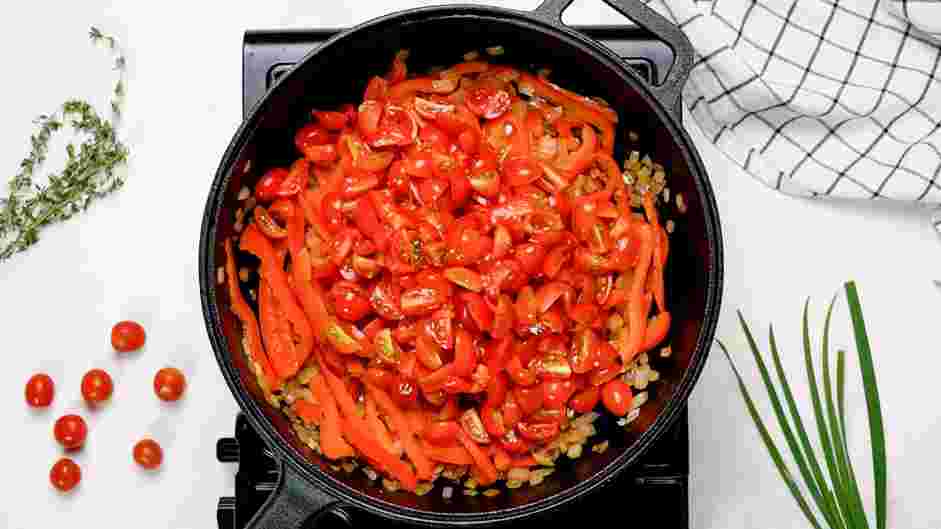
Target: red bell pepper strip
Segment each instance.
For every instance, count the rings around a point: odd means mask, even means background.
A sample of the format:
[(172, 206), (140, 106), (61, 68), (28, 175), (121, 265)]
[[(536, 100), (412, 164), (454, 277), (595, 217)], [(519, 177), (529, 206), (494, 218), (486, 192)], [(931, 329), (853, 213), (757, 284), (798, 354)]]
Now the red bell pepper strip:
[(371, 200), (367, 197), (360, 197), (356, 202), (356, 206), (353, 213), (353, 220), (359, 230), (365, 235), (374, 241), (378, 250), (384, 253), (388, 243), (388, 232), (380, 221)]
[(367, 395), (364, 399), (365, 407), (365, 418), (367, 425), (373, 434), (384, 448), (391, 453), (399, 457), (403, 454), (400, 446), (397, 450), (389, 431), (385, 424), (379, 416), (375, 400)]
[(322, 373), (317, 373), (309, 382), (309, 386), (321, 405), (323, 412), (323, 420), (320, 426), (320, 446), (326, 456), (331, 459), (338, 459), (353, 456), (353, 448), (341, 437), (342, 427), (339, 411)]
[(572, 178), (586, 169), (591, 166), (597, 147), (597, 137), (592, 128), (586, 124), (582, 126), (582, 133), (581, 144), (577, 150), (569, 155), (565, 160), (554, 165), (568, 177)]
[[(386, 450), (382, 445), (379, 440), (369, 435), (370, 431), (365, 420), (358, 415), (356, 404), (341, 380), (328, 369), (323, 369), (322, 374), (326, 384), (344, 416), (342, 423), (344, 435), (348, 441), (368, 458), (374, 460), (384, 469), (402, 483), (403, 487), (410, 491), (414, 489), (417, 483), (415, 476), (406, 464), (391, 452)], [(429, 470), (428, 478), (423, 479), (429, 479), (431, 475)]]
[(463, 446), (459, 445), (447, 446), (436, 446), (423, 441), (422, 446), (423, 451), (428, 455), (429, 459), (442, 463), (457, 465), (469, 465), (474, 463), (474, 460)]
[(283, 378), (288, 378), (299, 370), (299, 366), (296, 362), (297, 357), (296, 346), (293, 338), (290, 324), (286, 319), (284, 311), (276, 299), (268, 282), (263, 278), (259, 281), (258, 298), (260, 325), (266, 349), (276, 373)]
[(509, 454), (497, 444), (491, 444), (490, 448), (493, 458), (495, 468), (499, 471), (505, 471), (511, 468), (512, 460)]
[(452, 92), (456, 89), (458, 84), (456, 79), (439, 79), (428, 77), (420, 77), (399, 82), (389, 86), (386, 96), (390, 101), (402, 102), (420, 92), (428, 93), (445, 94)]
[(628, 308), (627, 319), (629, 323), (629, 332), (624, 335), (629, 337), (625, 344), (623, 341), (620, 353), (624, 364), (627, 365), (638, 352), (644, 340), (647, 314), (643, 312), (644, 302), (644, 287), (647, 281), (647, 276), (653, 258), (655, 242), (653, 229), (649, 224), (643, 223), (636, 228), (637, 234), (641, 241), (640, 253), (638, 263), (634, 271), (628, 299)]
[(480, 474), (480, 485), (488, 485), (496, 481), (497, 477), (497, 470), (490, 458), (478, 444), (474, 442), (463, 429), (458, 432), (458, 440), (471, 456)]
[(243, 346), (249, 358), (261, 371), (261, 375), (270, 391), (281, 386), (281, 381), (275, 373), (263, 346), (259, 328), (259, 324), (253, 311), (247, 304), (239, 288), (232, 244), (231, 240), (225, 239), (227, 285), (230, 299), (230, 307), (242, 323), (243, 337)]
[(642, 352), (649, 351), (658, 345), (666, 336), (669, 330), (671, 322), (671, 316), (669, 312), (661, 312), (649, 320), (645, 333), (645, 338), (640, 350)]
[(299, 338), (291, 363), (291, 367), (283, 373), (278, 373), (283, 377), (289, 377), (297, 372), (312, 350), (313, 346), (313, 331), (303, 312), (297, 304), (289, 287), (287, 277), (276, 255), (273, 247), (256, 226), (250, 224), (243, 232), (240, 241), (240, 248), (253, 254), (261, 259), (261, 275), (270, 284), (275, 297), (285, 313), (288, 321)]
[(343, 420), (343, 430), (350, 443), (360, 451), (366, 457), (376, 462), (379, 466), (390, 474), (400, 483), (405, 490), (414, 491), (417, 485), (417, 479), (415, 474), (405, 462), (389, 453), (373, 438), (368, 435), (361, 419), (357, 420), (350, 416), (346, 416)]
[(526, 455), (528, 456), (524, 456), (513, 458), (510, 464), (510, 468), (529, 468), (538, 464), (534, 457), (530, 455)]
[(462, 63), (459, 63), (441, 72), (441, 77), (443, 78), (455, 76), (459, 77), (460, 76), (485, 72), (489, 69), (490, 65), (487, 61), (467, 61)]
[(644, 210), (649, 222), (655, 230), (654, 234), (656, 241), (654, 245), (653, 262), (652, 290), (659, 312), (666, 312), (664, 278), (664, 272), (663, 268), (666, 260), (663, 254), (665, 245), (661, 244), (661, 228), (659, 224), (657, 211), (654, 202), (654, 198), (653, 194), (648, 192), (644, 194), (643, 199)]
[(617, 121), (617, 115), (613, 111), (599, 105), (588, 103), (585, 98), (571, 96), (554, 85), (540, 78), (524, 72), (520, 72), (519, 83), (522, 92), (530, 92), (535, 95), (542, 97), (556, 104), (564, 107), (566, 116), (574, 121), (583, 121), (591, 124), (602, 132), (601, 145), (605, 152), (612, 153), (614, 145), (614, 125)]
[(297, 400), (293, 403), (292, 408), (297, 415), (307, 424), (312, 425), (318, 425), (322, 422), (323, 412), (321, 406), (312, 403), (302, 398)]
[(451, 362), (447, 364), (427, 375), (419, 379), (419, 383), (424, 390), (430, 392), (436, 391), (442, 387), (449, 378), (456, 376), (456, 368), (455, 363)]
[(408, 419), (384, 390), (366, 383), (367, 395), (373, 398), (378, 406), (390, 420), (400, 439), (407, 455), (415, 466), (420, 479), (431, 479), (433, 472), (433, 466), (422, 448), (416, 437), (419, 432), (413, 430)]

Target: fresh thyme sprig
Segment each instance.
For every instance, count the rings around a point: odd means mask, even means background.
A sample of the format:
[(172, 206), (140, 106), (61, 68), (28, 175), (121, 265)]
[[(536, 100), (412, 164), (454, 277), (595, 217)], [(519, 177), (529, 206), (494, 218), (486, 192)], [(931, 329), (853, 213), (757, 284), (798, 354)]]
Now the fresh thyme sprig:
[[(783, 481), (811, 526), (817, 529), (868, 529), (868, 523), (852, 462), (849, 457), (845, 419), (845, 351), (837, 350), (835, 385), (832, 380), (829, 344), (830, 319), (833, 307), (832, 301), (825, 318), (821, 348), (821, 370), (819, 374), (823, 385), (821, 393), (812, 357), (807, 304), (803, 316), (803, 334), (804, 356), (813, 410), (824, 464), (818, 463), (818, 455), (812, 446), (780, 360), (773, 329), (769, 327), (769, 341), (772, 361), (781, 389), (776, 388), (762, 355), (742, 314), (738, 313), (741, 325), (767, 391), (776, 418), (803, 482), (820, 516), (814, 513), (798, 482), (760, 416), (740, 373), (725, 345), (718, 342), (730, 364), (749, 413)], [(860, 370), (867, 407), (873, 465), (876, 528), (886, 528), (886, 462), (885, 439), (881, 408), (869, 341), (855, 283), (849, 281), (844, 287), (853, 327)], [(787, 414), (779, 397), (779, 390), (787, 403)]]
[[(20, 164), (20, 170), (9, 182), (8, 196), (0, 199), (0, 262), (38, 242), (40, 229), (51, 224), (64, 221), (85, 210), (96, 200), (120, 188), (124, 183), (124, 178), (116, 172), (118, 167), (126, 162), (129, 154), (127, 147), (117, 138), (116, 127), (124, 102), (126, 60), (116, 40), (92, 27), (88, 35), (94, 44), (105, 46), (115, 59), (115, 69), (119, 75), (112, 93), (110, 119), (102, 119), (89, 103), (77, 100), (66, 101), (55, 113), (39, 116), (35, 121), (39, 129), (31, 138), (31, 152)], [(67, 124), (79, 135), (85, 137), (79, 145), (70, 144), (66, 146), (67, 159), (60, 173), (50, 174), (45, 185), (36, 182), (34, 178), (46, 159), (50, 139)]]

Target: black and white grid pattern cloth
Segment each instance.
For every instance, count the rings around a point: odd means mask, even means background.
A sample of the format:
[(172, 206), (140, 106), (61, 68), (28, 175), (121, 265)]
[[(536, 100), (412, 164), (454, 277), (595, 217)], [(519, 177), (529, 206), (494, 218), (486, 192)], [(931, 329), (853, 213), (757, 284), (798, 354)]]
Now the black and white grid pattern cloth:
[[(697, 59), (683, 96), (693, 118), (719, 149), (755, 177), (777, 190), (796, 195), (906, 200), (937, 208), (941, 202), (941, 2), (924, 0), (717, 0), (710, 2), (691, 0), (649, 0), (648, 5), (680, 26), (696, 48)], [(934, 224), (941, 232), (941, 210), (935, 208)]]

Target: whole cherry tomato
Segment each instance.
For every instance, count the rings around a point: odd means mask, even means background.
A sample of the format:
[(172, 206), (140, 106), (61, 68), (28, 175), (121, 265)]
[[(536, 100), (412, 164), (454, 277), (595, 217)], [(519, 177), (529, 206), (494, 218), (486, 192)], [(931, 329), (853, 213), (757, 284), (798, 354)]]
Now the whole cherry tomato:
[(34, 407), (46, 407), (50, 405), (54, 396), (54, 383), (51, 377), (43, 372), (30, 377), (25, 387), (25, 399), (28, 405)]
[(135, 444), (132, 451), (134, 461), (143, 468), (150, 470), (159, 468), (163, 459), (163, 452), (161, 446), (155, 441), (151, 439), (143, 439)]
[(154, 392), (161, 400), (168, 401), (177, 401), (182, 395), (185, 389), (186, 383), (185, 377), (179, 369), (171, 367), (161, 368), (156, 374), (153, 383)]
[(144, 328), (139, 323), (132, 321), (122, 321), (114, 325), (111, 332), (111, 342), (114, 349), (119, 352), (129, 352), (138, 350), (144, 345), (146, 336)]
[(72, 459), (66, 458), (62, 458), (57, 461), (50, 470), (50, 481), (53, 486), (60, 491), (65, 492), (71, 491), (81, 481), (81, 469)]
[(601, 393), (602, 401), (606, 409), (615, 415), (620, 417), (625, 415), (632, 407), (633, 396), (630, 387), (621, 380), (616, 378), (609, 381), (603, 386)]
[(81, 390), (83, 397), (88, 404), (98, 404), (109, 399), (113, 391), (113, 382), (110, 376), (106, 371), (99, 369), (92, 369), (83, 376), (81, 383)]
[(66, 449), (76, 449), (82, 447), (87, 437), (87, 426), (84, 420), (79, 415), (69, 414), (61, 417), (55, 422), (53, 431), (55, 439)]

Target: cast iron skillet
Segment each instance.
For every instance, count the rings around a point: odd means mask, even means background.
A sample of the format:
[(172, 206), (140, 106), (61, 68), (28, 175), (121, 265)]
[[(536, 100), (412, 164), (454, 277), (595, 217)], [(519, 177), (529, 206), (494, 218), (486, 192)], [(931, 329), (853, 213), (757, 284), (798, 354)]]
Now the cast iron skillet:
[[(206, 327), (222, 373), (241, 408), (282, 465), (279, 485), (248, 527), (293, 529), (322, 520), (325, 512), (349, 521), (348, 513), (360, 509), (393, 521), (424, 525), (481, 526), (521, 519), (561, 507), (607, 483), (626, 468), (669, 427), (686, 400), (703, 366), (717, 321), (722, 285), (722, 248), (717, 209), (702, 163), (680, 122), (679, 93), (694, 60), (691, 45), (677, 28), (636, 0), (605, 0), (608, 4), (665, 41), (674, 52), (675, 63), (661, 87), (646, 84), (606, 48), (561, 24), (561, 14), (573, 0), (546, 0), (533, 12), (466, 5), (412, 9), (373, 20), (337, 35), (312, 52), (272, 88), (240, 126), (223, 157), (209, 195), (202, 225), (200, 248), (200, 283)], [(294, 158), (292, 135), (312, 107), (327, 108), (358, 99), (369, 76), (385, 71), (395, 50), (410, 48), (409, 68), (416, 70), (456, 62), (465, 51), (501, 44), (508, 51), (502, 59), (515, 65), (551, 66), (553, 81), (584, 94), (603, 96), (619, 113), (619, 145), (628, 128), (641, 134), (643, 150), (666, 167), (672, 194), (683, 193), (689, 211), (677, 219), (667, 274), (668, 301), (674, 320), (671, 336), (673, 356), (655, 363), (662, 376), (628, 432), (609, 419), (600, 420), (601, 436), (610, 440), (610, 450), (561, 465), (541, 486), (516, 489), (493, 498), (464, 496), (458, 491), (446, 502), (439, 487), (421, 498), (404, 492), (388, 493), (359, 473), (335, 472), (295, 436), (285, 416), (264, 403), (257, 383), (245, 364), (239, 325), (229, 308), (228, 294), (216, 284), (216, 270), (224, 264), (223, 240), (234, 235), (233, 216), (239, 205), (236, 196), (243, 185), (251, 186), (267, 167), (288, 165)]]

